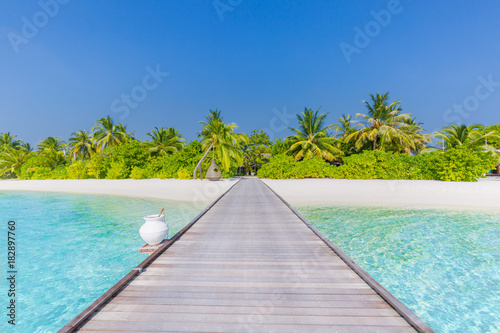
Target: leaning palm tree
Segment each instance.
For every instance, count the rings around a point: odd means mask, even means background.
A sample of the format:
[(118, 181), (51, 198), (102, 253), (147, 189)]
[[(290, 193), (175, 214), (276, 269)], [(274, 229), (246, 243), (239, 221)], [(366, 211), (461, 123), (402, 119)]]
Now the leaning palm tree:
[(477, 124), (473, 124), (468, 126), (464, 125), (460, 125), (450, 124), (434, 134), (433, 137), (439, 139), (437, 143), (436, 147), (431, 147), (430, 150), (434, 150), (442, 148), (444, 150), (460, 147), (465, 147), (469, 149), (477, 151), (480, 150), (492, 150), (495, 148), (487, 144), (487, 140), (500, 140), (500, 133), (494, 130), (486, 132), (484, 126)]
[(85, 160), (91, 157), (91, 156), (94, 151), (94, 146), (92, 140), (92, 135), (88, 132), (84, 130), (80, 130), (71, 134), (71, 136), (68, 141), (68, 146), (70, 155), (72, 155), (74, 159), (78, 159)]
[[(97, 125), (92, 128), (93, 136), (93, 140), (96, 147), (96, 151), (98, 152), (104, 148), (112, 146), (116, 146), (125, 143), (129, 138), (128, 134), (126, 131), (126, 126), (122, 125), (115, 125), (109, 114), (106, 118), (102, 118), (96, 121)], [(133, 132), (130, 133), (133, 135)]]
[(153, 140), (149, 144), (150, 147), (149, 150), (151, 154), (160, 155), (164, 156), (170, 153), (174, 153), (180, 151), (186, 143), (184, 138), (179, 133), (175, 128), (170, 128), (164, 129), (163, 127), (159, 128), (155, 127), (156, 128), (146, 134)]
[(0, 176), (13, 175), (19, 175), (21, 171), (21, 166), (26, 163), (28, 159), (31, 155), (31, 152), (23, 148), (16, 149), (12, 147), (3, 150), (0, 154)]
[(60, 137), (55, 138), (53, 137), (48, 137), (44, 139), (37, 145), (37, 147), (39, 152), (51, 150), (53, 150), (56, 152), (64, 152), (67, 146), (66, 142), (60, 140)]
[(241, 144), (248, 142), (248, 139), (246, 135), (233, 132), (237, 127), (236, 123), (225, 124), (221, 116), (221, 112), (217, 110), (210, 110), (210, 114), (206, 117), (207, 121), (199, 121), (204, 125), (202, 131), (200, 131), (198, 135), (202, 140), (202, 149), (206, 152), (198, 163), (193, 174), (194, 179), (196, 179), (197, 170), (200, 169), (200, 179), (202, 176), (201, 165), (207, 156), (209, 152), (213, 150), (214, 154), (221, 163), (224, 171), (229, 171), (232, 162), (240, 166), (243, 161), (243, 156), (241, 148)]
[(368, 114), (357, 113), (355, 117), (360, 117), (364, 120), (360, 122), (364, 127), (346, 137), (346, 142), (355, 140), (358, 151), (369, 142), (373, 150), (385, 150), (386, 146), (392, 147), (396, 146), (400, 149), (409, 150), (416, 148), (412, 139), (408, 133), (410, 126), (406, 122), (413, 116), (410, 114), (403, 114), (399, 99), (388, 104), (388, 92), (383, 95), (377, 93), (376, 96), (370, 94), (372, 102), (362, 101), (368, 109)]
[(17, 135), (11, 135), (10, 132), (5, 132), (0, 134), (0, 149), (6, 149), (11, 147), (14, 148), (18, 148), (23, 145), (23, 141), (19, 139), (15, 139)]
[(329, 135), (328, 130), (335, 125), (324, 126), (325, 119), (328, 114), (320, 114), (318, 109), (315, 113), (310, 109), (305, 108), (305, 111), (300, 114), (297, 114), (299, 124), (299, 128), (295, 128), (287, 127), (296, 134), (287, 138), (287, 139), (291, 140), (292, 144), (288, 151), (296, 161), (303, 159), (314, 158), (322, 158), (329, 161), (332, 161), (344, 154), (337, 148), (336, 139)]

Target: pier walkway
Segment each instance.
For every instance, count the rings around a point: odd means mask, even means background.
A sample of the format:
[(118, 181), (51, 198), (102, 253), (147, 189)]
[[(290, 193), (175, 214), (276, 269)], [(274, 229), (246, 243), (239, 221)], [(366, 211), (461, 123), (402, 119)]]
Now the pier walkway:
[(109, 292), (105, 302), (78, 316), (59, 332), (181, 332), (304, 332), (310, 333), (325, 332), (337, 333), (346, 332), (434, 332), (428, 326), (383, 288), (322, 235), (259, 179), (242, 179), (194, 222), (158, 256), (153, 258), (142, 272), (136, 271), (123, 286)]

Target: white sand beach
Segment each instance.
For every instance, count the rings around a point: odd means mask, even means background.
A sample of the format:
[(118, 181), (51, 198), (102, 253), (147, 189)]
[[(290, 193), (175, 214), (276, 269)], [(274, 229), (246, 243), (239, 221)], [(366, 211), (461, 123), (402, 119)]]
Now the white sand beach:
[(237, 181), (236, 179), (224, 180), (213, 182), (206, 180), (151, 179), (139, 180), (125, 179), (127, 180), (108, 180), (86, 179), (84, 180), (4, 180), (0, 181), (0, 190), (33, 191), (59, 192), (89, 194), (96, 194), (117, 195), (137, 197), (145, 197), (170, 200), (185, 201), (200, 203), (207, 205), (212, 202), (231, 187)]
[(302, 179), (300, 180), (263, 180), (267, 185), (291, 204), (352, 204), (375, 205), (421, 206), (430, 207), (450, 207), (494, 209), (500, 210), (500, 180), (481, 180), (476, 183), (447, 182), (427, 180), (354, 180), (332, 179)]
[[(304, 179), (300, 180), (264, 180), (265, 183), (291, 204), (346, 204), (450, 207), (500, 209), (500, 181), (482, 181), (475, 183), (459, 183), (435, 181), (379, 180)], [(89, 179), (85, 180), (0, 180), (0, 190), (37, 191), (116, 195), (153, 198), (193, 202), (202, 205), (207, 205), (218, 197), (236, 183), (237, 179), (223, 180), (216, 182), (194, 180), (158, 179), (136, 180), (102, 180)]]

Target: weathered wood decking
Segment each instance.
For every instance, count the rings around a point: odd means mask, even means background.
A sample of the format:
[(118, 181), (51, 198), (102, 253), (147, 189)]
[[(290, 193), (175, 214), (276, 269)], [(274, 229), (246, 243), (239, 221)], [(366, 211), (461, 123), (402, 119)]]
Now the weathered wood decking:
[[(104, 306), (79, 327), (82, 332), (284, 332), (433, 332), (430, 328), (373, 280), (331, 243), (323, 237), (259, 179), (242, 179), (175, 242), (143, 271)], [(61, 331), (73, 331), (70, 325)]]

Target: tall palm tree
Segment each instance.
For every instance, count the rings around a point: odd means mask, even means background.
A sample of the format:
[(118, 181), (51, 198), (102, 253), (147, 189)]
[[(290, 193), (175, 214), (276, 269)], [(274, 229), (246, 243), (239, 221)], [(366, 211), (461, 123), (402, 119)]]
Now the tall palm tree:
[(11, 175), (19, 175), (21, 171), (21, 166), (26, 163), (31, 154), (32, 153), (23, 148), (16, 149), (16, 148), (11, 147), (4, 150), (0, 153), (0, 176)]
[(464, 125), (460, 125), (450, 124), (434, 134), (434, 138), (441, 139), (437, 143), (436, 147), (430, 148), (435, 150), (441, 148), (444, 150), (460, 147), (465, 147), (474, 150), (491, 150), (494, 148), (486, 143), (488, 139), (495, 140), (500, 139), (500, 133), (494, 130), (486, 132), (484, 126), (477, 124), (473, 124), (468, 126)]
[[(131, 137), (126, 131), (126, 126), (120, 124), (116, 126), (113, 121), (109, 115), (105, 118), (102, 118), (96, 121), (96, 125), (92, 129), (93, 134), (93, 138), (96, 148), (97, 153), (104, 148), (112, 146), (116, 146), (124, 143)], [(135, 133), (131, 132), (131, 136)]]
[(85, 160), (91, 157), (91, 156), (94, 151), (94, 146), (92, 140), (92, 135), (88, 132), (84, 130), (80, 130), (71, 134), (71, 136), (68, 141), (69, 152), (73, 157), (75, 159), (80, 158), (81, 160)]
[(206, 117), (206, 121), (200, 121), (203, 125), (203, 129), (197, 134), (202, 140), (202, 149), (206, 152), (195, 168), (193, 176), (196, 180), (196, 173), (199, 167), (200, 169), (200, 179), (201, 177), (201, 165), (207, 156), (209, 152), (213, 150), (221, 164), (222, 169), (227, 172), (230, 168), (232, 162), (240, 165), (243, 161), (243, 156), (241, 148), (241, 144), (249, 142), (247, 136), (243, 134), (233, 132), (237, 127), (236, 123), (226, 124), (224, 123), (220, 111), (216, 110), (210, 110), (210, 114)]
[(328, 134), (328, 130), (335, 125), (324, 126), (325, 117), (329, 114), (319, 114), (319, 108), (315, 113), (310, 109), (305, 108), (304, 112), (297, 116), (299, 124), (299, 128), (295, 128), (287, 127), (295, 133), (295, 135), (289, 137), (292, 143), (291, 147), (286, 151), (291, 153), (296, 162), (301, 159), (305, 159), (317, 157), (330, 161), (332, 161), (343, 154), (341, 150), (336, 147), (336, 140)]
[(179, 133), (175, 128), (170, 128), (164, 129), (163, 127), (159, 128), (155, 127), (156, 128), (146, 134), (153, 140), (148, 144), (152, 147), (148, 150), (153, 154), (164, 155), (171, 153), (179, 152), (186, 143), (184, 138)]
[(385, 146), (396, 146), (408, 150), (416, 148), (414, 143), (408, 132), (410, 126), (405, 122), (412, 118), (412, 114), (403, 114), (400, 104), (402, 101), (396, 100), (388, 105), (389, 92), (382, 95), (377, 92), (376, 96), (370, 94), (371, 102), (363, 101), (368, 110), (367, 114), (358, 113), (355, 117), (360, 117), (364, 120), (360, 122), (364, 127), (346, 137), (346, 142), (352, 140), (356, 140), (356, 149), (360, 150), (365, 144), (370, 143), (373, 150), (385, 150)]
[(53, 137), (48, 137), (44, 139), (38, 145), (37, 143), (38, 151), (40, 152), (42, 151), (53, 150), (56, 152), (64, 152), (64, 151), (67, 146), (66, 142), (60, 140), (60, 137), (55, 138)]
[(19, 148), (23, 144), (22, 140), (18, 139), (15, 139), (17, 135), (11, 135), (10, 132), (5, 132), (0, 134), (0, 149), (4, 149), (12, 147), (13, 148)]

